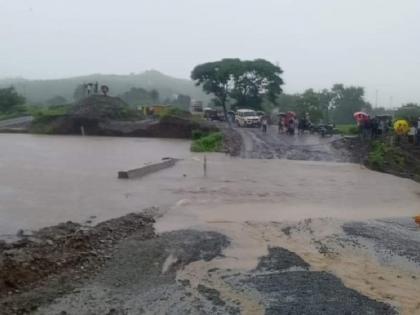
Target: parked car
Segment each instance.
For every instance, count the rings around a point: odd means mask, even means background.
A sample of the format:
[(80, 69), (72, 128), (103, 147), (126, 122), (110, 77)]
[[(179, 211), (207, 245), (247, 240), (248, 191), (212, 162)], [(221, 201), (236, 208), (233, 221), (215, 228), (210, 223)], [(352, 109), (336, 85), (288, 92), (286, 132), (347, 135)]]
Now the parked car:
[(261, 120), (260, 118), (254, 110), (246, 109), (238, 109), (235, 115), (235, 121), (238, 127), (260, 127), (261, 125)]
[(330, 123), (328, 124), (323, 124), (311, 125), (310, 130), (311, 133), (317, 133), (322, 136), (320, 137), (330, 136), (338, 133), (338, 131), (335, 127), (335, 124)]
[(220, 120), (217, 110), (210, 108), (204, 108), (204, 118), (211, 121), (216, 120)]

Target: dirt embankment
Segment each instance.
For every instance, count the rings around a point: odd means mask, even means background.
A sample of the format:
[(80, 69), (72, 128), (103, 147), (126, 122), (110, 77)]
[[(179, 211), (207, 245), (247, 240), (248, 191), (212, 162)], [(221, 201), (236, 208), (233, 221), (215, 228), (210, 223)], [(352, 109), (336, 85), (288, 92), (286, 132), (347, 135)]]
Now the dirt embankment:
[(239, 156), (241, 153), (243, 142), (242, 138), (238, 131), (233, 128), (230, 128), (225, 125), (221, 124), (219, 124), (215, 126), (217, 126), (223, 134), (224, 135), (223, 142), (223, 152), (228, 154), (232, 156)]
[(350, 153), (352, 157), (350, 161), (362, 164), (373, 170), (391, 174), (396, 176), (413, 179), (414, 180), (420, 182), (420, 146), (417, 146), (403, 142), (399, 144), (391, 144), (392, 140), (389, 137), (363, 141), (358, 137), (354, 137), (350, 138), (344, 138), (332, 144), (337, 150), (344, 150)]
[(133, 213), (125, 216), (100, 223), (93, 227), (84, 226), (71, 222), (63, 223), (23, 235), (19, 241), (12, 243), (0, 242), (0, 314), (24, 314), (34, 309), (45, 301), (51, 300), (72, 290), (72, 283), (90, 277), (104, 265), (106, 261), (110, 258), (116, 243), (134, 234), (139, 239), (148, 239), (156, 237), (153, 226), (154, 220), (151, 216)]
[[(92, 119), (76, 117), (67, 114), (66, 116), (58, 118), (52, 121), (46, 122), (44, 127), (45, 133), (52, 134), (68, 134), (81, 135), (83, 126), (83, 132), (87, 135), (112, 136), (129, 137), (148, 137), (173, 138), (190, 139), (192, 135), (193, 130), (198, 130), (205, 132), (217, 131), (218, 129), (211, 125), (196, 122), (189, 119), (177, 117), (165, 117), (161, 119), (152, 119), (133, 121), (124, 120), (98, 119)], [(37, 131), (35, 128), (31, 131)]]
[(203, 132), (218, 131), (214, 126), (206, 123), (193, 120), (190, 114), (182, 111), (182, 115), (168, 114), (168, 116), (157, 118), (149, 118), (145, 119), (140, 111), (128, 105), (118, 97), (114, 97), (98, 95), (93, 95), (83, 99), (78, 103), (71, 107), (65, 114), (57, 115), (52, 113), (43, 115), (36, 117), (29, 131), (36, 133), (59, 134), (74, 134), (79, 135), (84, 132), (87, 135), (121, 136), (130, 137), (150, 137), (173, 138), (191, 138), (193, 130), (199, 130)]

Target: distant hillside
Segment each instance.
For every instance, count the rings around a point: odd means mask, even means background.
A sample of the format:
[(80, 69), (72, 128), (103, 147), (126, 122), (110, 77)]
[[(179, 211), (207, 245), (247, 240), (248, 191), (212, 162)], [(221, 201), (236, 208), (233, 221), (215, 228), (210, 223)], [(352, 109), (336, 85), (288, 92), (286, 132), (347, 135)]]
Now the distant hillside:
[(95, 74), (84, 76), (63, 79), (43, 80), (27, 80), (22, 78), (10, 79), (0, 79), (0, 87), (4, 87), (12, 85), (16, 88), (18, 92), (25, 96), (29, 104), (41, 104), (55, 96), (59, 95), (72, 102), (74, 90), (79, 84), (98, 81), (101, 84), (107, 84), (110, 88), (110, 95), (117, 96), (129, 90), (133, 87), (140, 87), (148, 90), (155, 89), (159, 92), (160, 99), (172, 98), (174, 94), (185, 94), (194, 99), (201, 100), (207, 103), (211, 98), (203, 92), (201, 88), (195, 86), (193, 82), (189, 80), (171, 77), (154, 70), (150, 70), (140, 74), (120, 75), (113, 75)]

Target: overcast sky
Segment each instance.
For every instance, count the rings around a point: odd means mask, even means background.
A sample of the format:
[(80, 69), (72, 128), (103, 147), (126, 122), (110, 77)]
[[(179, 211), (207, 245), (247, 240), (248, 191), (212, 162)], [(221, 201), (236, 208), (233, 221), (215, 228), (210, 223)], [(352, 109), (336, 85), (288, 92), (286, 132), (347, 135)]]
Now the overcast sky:
[(264, 58), (279, 64), (284, 71), (285, 92), (294, 93), (312, 87), (316, 89), (328, 88), (336, 82), (364, 86), (369, 100), (374, 104), (377, 89), (379, 105), (389, 106), (411, 101), (420, 102), (420, 0), (185, 0), (73, 0), (69, 1), (49, 0), (0, 0), (0, 77), (56, 78), (95, 73), (109, 73), (124, 74), (155, 69), (172, 76), (188, 78), (192, 68), (197, 64), (229, 57), (238, 57), (244, 59)]

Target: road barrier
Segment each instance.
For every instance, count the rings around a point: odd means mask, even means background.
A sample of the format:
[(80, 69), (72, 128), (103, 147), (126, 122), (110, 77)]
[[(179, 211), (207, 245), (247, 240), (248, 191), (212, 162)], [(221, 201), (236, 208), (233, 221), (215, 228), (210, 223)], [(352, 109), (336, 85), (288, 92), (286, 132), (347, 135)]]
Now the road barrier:
[(139, 178), (166, 168), (168, 168), (176, 164), (177, 159), (171, 158), (165, 158), (160, 162), (146, 165), (142, 167), (126, 171), (119, 171), (118, 174), (118, 178), (123, 179)]

